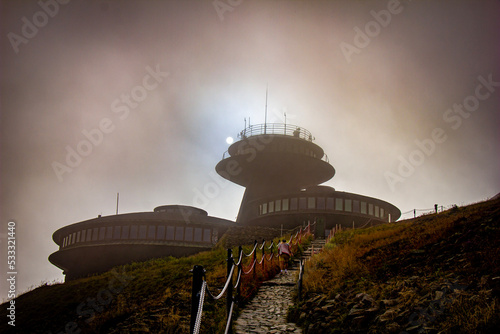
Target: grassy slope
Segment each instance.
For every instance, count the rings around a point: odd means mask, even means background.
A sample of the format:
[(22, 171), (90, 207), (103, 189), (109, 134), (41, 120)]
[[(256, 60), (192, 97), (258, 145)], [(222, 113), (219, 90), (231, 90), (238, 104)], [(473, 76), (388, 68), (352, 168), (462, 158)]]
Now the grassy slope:
[[(189, 271), (196, 265), (204, 265), (208, 284), (214, 294), (225, 284), (227, 250), (220, 246), (211, 251), (179, 259), (169, 257), (116, 267), (111, 271), (103, 274), (59, 284), (42, 286), (20, 296), (15, 300), (16, 310), (16, 327), (7, 326), (7, 321), (0, 322), (0, 333), (141, 333), (145, 332), (162, 333), (189, 333), (192, 275)], [(201, 331), (203, 333), (223, 333), (226, 319), (225, 296), (216, 302), (206, 296)], [(261, 282), (274, 276), (279, 270), (276, 259), (273, 265), (267, 263), (265, 269), (257, 265), (256, 280), (253, 275), (243, 276), (242, 298), (240, 304), (243, 305), (256, 291)], [(240, 239), (236, 230), (231, 235), (221, 240), (221, 244), (230, 243)], [(7, 319), (6, 304), (1, 304), (0, 309), (0, 318)], [(250, 253), (253, 245), (242, 248), (246, 254)], [(233, 248), (233, 254), (237, 255), (237, 248)], [(248, 263), (252, 259), (247, 257), (244, 263)], [(258, 251), (258, 261), (262, 252)]]
[(299, 323), (311, 333), (374, 333), (381, 332), (438, 333), (475, 333), (495, 332), (499, 328), (500, 256), (500, 201), (496, 200), (453, 209), (443, 213), (425, 216), (414, 219), (352, 232), (348, 231), (338, 234), (324, 252), (312, 260), (306, 268), (303, 303), (292, 311), (292, 317), (300, 318)]
[[(349, 230), (338, 235), (322, 254), (310, 261), (306, 270), (303, 302), (290, 314), (311, 333), (388, 332), (398, 333), (405, 330), (410, 333), (442, 331), (452, 333), (492, 332), (499, 326), (500, 256), (500, 200), (477, 204), (415, 219), (353, 232)], [(187, 333), (189, 325), (191, 277), (189, 270), (196, 264), (202, 264), (207, 270), (207, 279), (211, 287), (221, 287), (225, 277), (226, 249), (221, 248), (182, 259), (166, 258), (122, 266), (104, 274), (60, 284), (43, 286), (16, 298), (16, 325), (15, 332), (4, 320), (0, 324), (0, 333), (34, 333), (82, 333)], [(205, 301), (201, 333), (220, 333), (225, 322), (225, 302)], [(261, 281), (275, 274), (276, 267), (269, 266), (266, 272), (259, 270), (258, 277)], [(0, 317), (6, 319), (6, 303), (0, 306)], [(256, 284), (247, 284), (246, 295), (256, 290)]]

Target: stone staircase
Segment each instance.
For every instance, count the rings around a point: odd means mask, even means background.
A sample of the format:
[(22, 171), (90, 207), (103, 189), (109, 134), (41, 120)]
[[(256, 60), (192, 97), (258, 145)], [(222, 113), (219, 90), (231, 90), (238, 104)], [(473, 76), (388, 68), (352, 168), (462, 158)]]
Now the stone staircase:
[(325, 246), (326, 242), (326, 239), (314, 239), (309, 245), (307, 249), (304, 250), (302, 257), (302, 259), (309, 259), (312, 255), (316, 254), (321, 251), (321, 249)]
[[(299, 259), (296, 259), (293, 267), (288, 269), (288, 274), (278, 274), (275, 278), (263, 283), (258, 292), (251, 302), (242, 310), (238, 318), (235, 322), (235, 334), (278, 334), (282, 333), (293, 334), (298, 334), (302, 333), (302, 329), (298, 328), (294, 323), (288, 323), (286, 317), (289, 307), (293, 304), (292, 293), (296, 288), (297, 276), (298, 278)], [(324, 246), (327, 241), (324, 239), (317, 239), (312, 241), (308, 248), (304, 251), (301, 259), (309, 259), (313, 254), (317, 254)]]

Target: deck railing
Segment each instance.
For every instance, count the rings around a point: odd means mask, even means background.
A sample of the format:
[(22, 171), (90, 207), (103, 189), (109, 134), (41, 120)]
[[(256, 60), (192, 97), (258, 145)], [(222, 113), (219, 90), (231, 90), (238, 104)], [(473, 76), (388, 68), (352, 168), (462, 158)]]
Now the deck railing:
[(244, 139), (252, 136), (268, 134), (278, 134), (291, 136), (306, 140), (311, 142), (315, 139), (309, 131), (305, 129), (295, 125), (290, 124), (274, 123), (266, 123), (264, 124), (260, 124), (252, 125), (241, 131), (238, 135), (239, 138)]

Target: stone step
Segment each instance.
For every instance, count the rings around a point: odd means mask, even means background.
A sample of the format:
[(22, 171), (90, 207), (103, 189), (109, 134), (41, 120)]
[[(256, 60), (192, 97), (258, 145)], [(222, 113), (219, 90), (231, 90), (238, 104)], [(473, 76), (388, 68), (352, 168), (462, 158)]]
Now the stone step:
[(286, 318), (288, 308), (293, 304), (292, 295), (298, 275), (297, 270), (288, 270), (288, 274), (278, 275), (274, 278), (262, 284), (257, 293), (250, 303), (242, 310), (239, 317), (235, 321), (235, 334), (279, 333), (294, 333), (299, 334), (303, 331), (292, 323), (287, 323)]

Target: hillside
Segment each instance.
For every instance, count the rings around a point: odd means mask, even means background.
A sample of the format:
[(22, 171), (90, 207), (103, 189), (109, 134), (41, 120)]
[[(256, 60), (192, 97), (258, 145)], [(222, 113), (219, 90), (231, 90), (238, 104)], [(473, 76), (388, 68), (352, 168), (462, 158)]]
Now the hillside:
[[(500, 256), (500, 200), (497, 199), (418, 218), (355, 231), (349, 230), (337, 234), (324, 251), (307, 263), (302, 302), (291, 310), (289, 316), (303, 327), (306, 333), (374, 333), (386, 332), (431, 333), (493, 333), (499, 328)], [(220, 245), (212, 251), (181, 259), (165, 258), (117, 267), (106, 273), (61, 284), (45, 285), (16, 298), (16, 328), (7, 325), (6, 320), (0, 323), (0, 333), (187, 333), (189, 326), (192, 268), (196, 263), (206, 267), (209, 286), (221, 288), (226, 272), (226, 245), (234, 246), (239, 242), (260, 239), (258, 233), (274, 234), (275, 230), (250, 230), (244, 229), (234, 229), (220, 240)], [(201, 333), (221, 333), (225, 319), (225, 300), (205, 302)], [(248, 300), (260, 283), (276, 274), (277, 268), (270, 265), (264, 273), (258, 266), (258, 282), (244, 285), (244, 300)], [(0, 306), (0, 317), (7, 319), (6, 304)], [(249, 252), (251, 246), (246, 246), (244, 251)]]
[(348, 230), (337, 235), (321, 254), (311, 260), (306, 268), (303, 301), (290, 315), (306, 329), (305, 333), (459, 333), (496, 333), (500, 327), (499, 313), (500, 281), (500, 200), (496, 199), (460, 208), (456, 207), (446, 212), (357, 231)]

